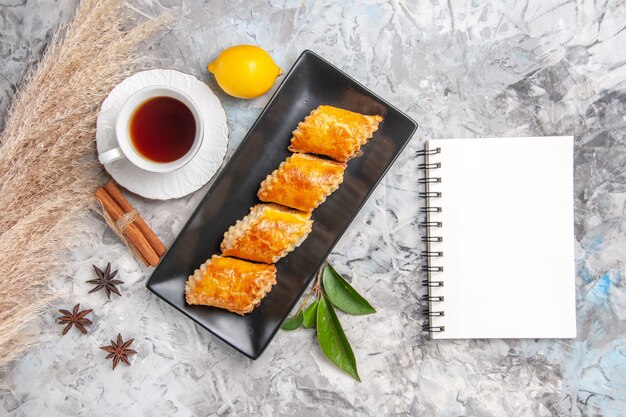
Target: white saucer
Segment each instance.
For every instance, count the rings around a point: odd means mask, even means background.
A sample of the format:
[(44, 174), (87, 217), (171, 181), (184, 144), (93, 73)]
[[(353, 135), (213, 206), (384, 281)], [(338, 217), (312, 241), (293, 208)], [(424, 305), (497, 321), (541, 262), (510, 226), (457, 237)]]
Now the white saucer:
[(227, 151), (228, 139), (228, 130), (225, 112), (218, 99), (208, 86), (194, 77), (175, 70), (155, 69), (137, 73), (127, 78), (114, 88), (102, 104), (97, 120), (96, 140), (98, 153), (102, 153), (116, 147), (115, 122), (119, 111), (127, 98), (141, 88), (154, 85), (164, 85), (173, 87), (183, 91), (193, 99), (200, 109), (204, 120), (204, 137), (203, 142), (195, 157), (185, 166), (173, 172), (167, 173), (156, 173), (148, 172), (136, 167), (124, 158), (107, 164), (105, 168), (118, 183), (130, 191), (147, 198), (163, 200), (182, 197), (196, 191), (210, 180), (218, 170)]

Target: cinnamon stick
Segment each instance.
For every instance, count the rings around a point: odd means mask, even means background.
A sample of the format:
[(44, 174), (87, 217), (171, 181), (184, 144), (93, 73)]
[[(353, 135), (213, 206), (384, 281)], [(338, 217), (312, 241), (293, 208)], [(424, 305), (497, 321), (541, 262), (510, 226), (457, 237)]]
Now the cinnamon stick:
[[(167, 250), (165, 246), (162, 242), (149, 226), (148, 226), (140, 215), (138, 215), (133, 222), (144, 236), (159, 257), (163, 256)], [(104, 187), (109, 194), (125, 213), (132, 211), (133, 207), (128, 201), (116, 185), (114, 181), (109, 181)]]
[[(149, 265), (154, 266), (158, 264), (160, 258), (144, 236), (139, 230), (135, 224), (131, 223), (122, 231), (124, 236), (137, 250), (137, 252), (143, 256)], [(118, 204), (113, 199), (105, 188), (99, 188), (95, 193), (96, 198), (101, 202), (104, 208), (109, 214), (113, 221), (119, 220), (124, 214), (124, 212)]]

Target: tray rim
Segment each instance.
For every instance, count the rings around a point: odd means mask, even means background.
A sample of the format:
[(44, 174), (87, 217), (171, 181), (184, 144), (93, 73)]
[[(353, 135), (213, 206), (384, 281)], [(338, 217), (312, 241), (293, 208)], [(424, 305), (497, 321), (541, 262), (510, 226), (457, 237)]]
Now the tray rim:
[[(190, 226), (192, 220), (204, 205), (215, 187), (222, 179), (226, 168), (242, 150), (251, 136), (250, 134), (260, 122), (281, 91), (284, 84), (289, 80), (298, 64), (308, 56), (312, 56), (330, 67), (367, 92), (378, 101), (387, 107), (394, 110), (407, 119), (413, 126), (407, 139), (384, 170), (374, 185), (367, 193), (365, 197), (347, 223), (337, 234), (337, 238), (329, 250), (327, 255), (317, 266), (314, 273), (307, 279), (303, 288), (294, 299), (287, 313), (281, 323), (287, 318), (308, 287), (318, 271), (324, 264), (338, 242), (352, 223), (370, 197), (412, 138), (418, 127), (418, 123), (404, 112), (397, 108), (336, 66), (316, 53), (309, 49), (305, 49), (294, 62), (288, 72), (261, 111), (232, 155), (221, 166), (216, 177), (208, 190), (191, 214), (183, 227), (161, 259), (162, 261)], [(273, 340), (281, 326), (279, 325), (272, 331), (266, 344), (254, 355), (229, 342), (167, 299), (159, 294), (151, 283), (154, 274), (161, 262), (158, 263), (146, 283), (147, 289), (182, 314), (229, 346), (250, 359), (255, 360), (262, 355)]]

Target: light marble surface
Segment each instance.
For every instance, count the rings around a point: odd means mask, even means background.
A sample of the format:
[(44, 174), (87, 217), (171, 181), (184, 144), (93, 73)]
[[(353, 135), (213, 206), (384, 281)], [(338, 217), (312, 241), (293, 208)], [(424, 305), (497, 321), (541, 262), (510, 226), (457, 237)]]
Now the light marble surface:
[[(86, 219), (80, 241), (67, 251), (67, 271), (52, 282), (67, 306), (77, 301), (96, 310), (90, 334), (60, 336), (54, 310), (43, 316), (36, 329), (44, 333), (45, 343), (31, 350), (0, 377), (11, 389), (0, 390), (0, 414), (19, 416), (54, 415), (221, 416), (430, 416), (626, 416), (626, 237), (625, 233), (626, 161), (626, 7), (623, 1), (508, 1), (484, 5), (476, 1), (270, 1), (262, 2), (148, 0), (131, 4), (148, 17), (167, 9), (179, 14), (179, 20), (147, 49), (156, 66), (175, 68), (196, 75), (218, 91), (205, 66), (222, 48), (238, 43), (255, 43), (265, 47), (286, 70), (304, 48), (315, 50), (419, 121), (417, 134), (337, 246), (331, 259), (378, 308), (377, 315), (341, 318), (356, 355), (363, 382), (358, 384), (327, 363), (310, 331), (280, 332), (259, 361), (249, 361), (151, 295), (144, 286), (151, 271), (139, 266), (96, 216)], [(575, 134), (575, 199), (578, 339), (574, 340), (491, 340), (431, 341), (419, 330), (422, 320), (419, 230), (416, 226), (419, 204), (415, 153), (427, 138), (554, 135)], [(56, 26), (71, 17), (76, 0), (0, 0), (0, 121), (25, 68), (37, 60)], [(192, 196), (172, 202), (133, 200), (165, 241), (171, 244), (207, 187)], [(228, 155), (232, 154), (270, 95), (246, 102), (218, 94), (227, 112), (231, 138)], [(102, 265), (112, 258), (124, 281), (123, 296), (107, 302), (103, 294), (88, 295), (91, 263)], [(136, 339), (137, 355), (130, 368), (121, 365), (114, 373), (97, 348), (119, 332)]]

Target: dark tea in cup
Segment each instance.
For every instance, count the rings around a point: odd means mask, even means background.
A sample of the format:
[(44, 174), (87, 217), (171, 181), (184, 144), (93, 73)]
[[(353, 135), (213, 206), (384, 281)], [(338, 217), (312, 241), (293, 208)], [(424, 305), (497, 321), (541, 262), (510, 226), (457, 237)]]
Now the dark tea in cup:
[(140, 89), (129, 96), (119, 110), (115, 123), (115, 133), (117, 146), (98, 155), (100, 162), (104, 165), (120, 160), (125, 159), (136, 167), (148, 172), (161, 173), (170, 173), (187, 165), (196, 155), (203, 143), (204, 131), (204, 123), (200, 109), (192, 97), (175, 87), (164, 85), (151, 85)]
[(193, 113), (184, 103), (173, 97), (158, 96), (148, 99), (139, 105), (130, 118), (129, 131), (131, 142), (136, 151), (145, 158), (153, 162), (166, 163), (175, 161), (186, 155), (193, 146), (196, 134), (196, 123)]

